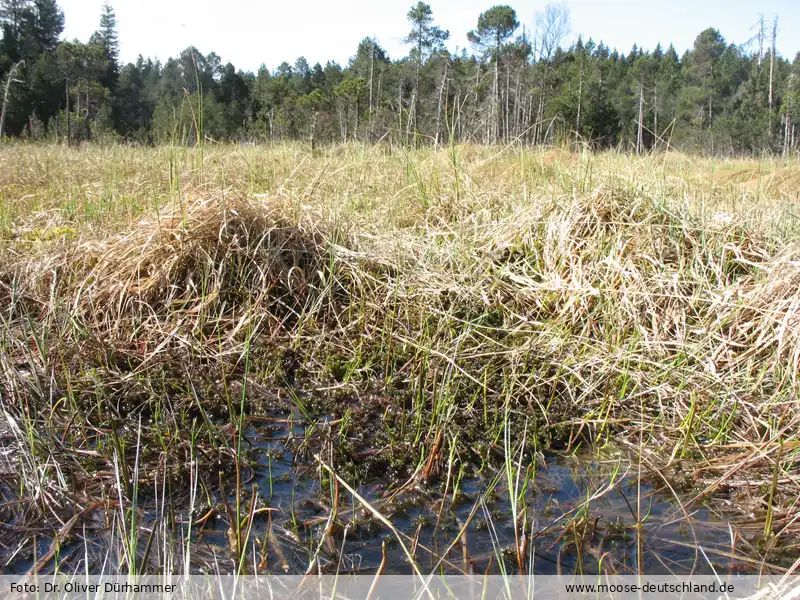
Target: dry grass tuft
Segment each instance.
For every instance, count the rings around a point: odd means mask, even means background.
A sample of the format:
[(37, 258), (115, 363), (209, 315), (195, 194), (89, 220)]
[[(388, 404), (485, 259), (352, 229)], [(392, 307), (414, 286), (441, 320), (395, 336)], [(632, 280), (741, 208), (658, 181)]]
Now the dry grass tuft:
[(59, 293), (67, 295), (75, 313), (94, 320), (138, 315), (211, 314), (223, 318), (246, 306), (282, 312), (305, 304), (325, 257), (325, 240), (319, 220), (295, 216), (281, 200), (248, 200), (241, 197), (220, 197), (203, 196), (186, 203), (174, 203), (136, 223), (126, 233), (82, 241), (44, 259), (49, 269), (41, 262), (32, 271), (45, 274), (38, 284), (46, 288), (53, 285), (53, 273), (60, 273), (66, 288)]
[(181, 206), (173, 204), (158, 215), (143, 219), (128, 233), (107, 239), (87, 242), (75, 248), (70, 260), (84, 262), (88, 272), (75, 291), (75, 302), (78, 307), (92, 311), (105, 305), (120, 314), (140, 311), (143, 304), (156, 311), (180, 310), (192, 312), (222, 310), (232, 310), (246, 300), (249, 305), (268, 305), (271, 299), (279, 299), (289, 305), (303, 304), (324, 254), (324, 239), (315, 223), (292, 220), (283, 206), (269, 201), (251, 201), (240, 198), (202, 198)]

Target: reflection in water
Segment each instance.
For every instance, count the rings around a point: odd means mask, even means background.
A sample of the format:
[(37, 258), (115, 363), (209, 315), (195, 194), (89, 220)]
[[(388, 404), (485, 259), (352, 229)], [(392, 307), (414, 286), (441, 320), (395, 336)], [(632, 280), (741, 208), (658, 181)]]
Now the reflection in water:
[[(763, 566), (756, 549), (759, 535), (734, 526), (740, 515), (724, 510), (726, 500), (720, 495), (704, 504), (690, 502), (692, 492), (682, 495), (664, 481), (639, 478), (635, 457), (624, 451), (585, 452), (581, 454), (537, 453), (508, 470), (500, 455), (495, 464), (471, 465), (455, 461), (430, 478), (411, 477), (390, 460), (380, 460), (380, 448), (349, 453), (350, 460), (333, 461), (332, 440), (309, 432), (302, 422), (278, 418), (253, 420), (244, 433), (252, 468), (239, 473), (238, 513), (244, 528), (238, 539), (230, 524), (235, 522), (237, 478), (229, 464), (225, 472), (203, 472), (144, 491), (135, 510), (139, 570), (183, 572), (185, 565), (195, 572), (231, 572), (238, 568), (236, 547), (243, 549), (245, 572), (289, 574), (313, 573), (410, 573), (409, 553), (422, 572), (468, 573), (531, 572), (542, 574), (597, 573), (755, 573)], [(61, 571), (76, 569), (97, 572), (124, 564), (125, 549), (119, 542), (119, 519), (110, 526), (108, 509), (95, 511), (79, 536), (61, 542), (58, 558)], [(0, 551), (0, 562), (10, 572), (27, 572), (35, 562), (32, 553)], [(42, 532), (35, 551), (38, 557), (46, 554), (54, 541)], [(331, 466), (339, 479), (333, 478), (321, 463)], [(126, 523), (134, 522), (130, 510), (124, 512)], [(352, 484), (361, 499), (348, 491)], [(373, 510), (389, 521), (394, 532)]]
[[(373, 476), (358, 486), (358, 494), (391, 522), (423, 571), (441, 569), (452, 573), (518, 571), (520, 562), (525, 570), (543, 574), (602, 571), (623, 574), (644, 573), (745, 573), (758, 571), (759, 562), (732, 549), (729, 521), (712, 506), (699, 505), (683, 506), (691, 496), (681, 497), (666, 484), (658, 487), (651, 481), (639, 481), (638, 468), (630, 454), (605, 452), (574, 455), (552, 453), (540, 454), (535, 465), (523, 462), (522, 475), (511, 474), (518, 498), (515, 520), (505, 467), (465, 475), (457, 482), (443, 474), (435, 480), (403, 486), (403, 493), (390, 494), (385, 483)], [(373, 573), (385, 559), (385, 573), (410, 573), (409, 560), (394, 534), (340, 486), (336, 527), (327, 525), (333, 502), (328, 486), (323, 490), (319, 482), (320, 467), (312, 460), (300, 462), (286, 447), (288, 425), (252, 428), (250, 435), (261, 457), (253, 475), (266, 505), (275, 509), (253, 529), (255, 537), (266, 539), (268, 526), (282, 548), (277, 562), (266, 560), (263, 566), (274, 572), (304, 572), (318, 547), (316, 570)], [(295, 426), (294, 437), (303, 438), (304, 430)], [(525, 473), (534, 474), (532, 481), (525, 482)]]

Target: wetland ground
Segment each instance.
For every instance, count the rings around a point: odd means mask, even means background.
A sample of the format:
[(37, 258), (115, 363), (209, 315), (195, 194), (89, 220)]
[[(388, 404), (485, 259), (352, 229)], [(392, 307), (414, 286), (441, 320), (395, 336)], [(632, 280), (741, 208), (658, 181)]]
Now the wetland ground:
[(300, 145), (137, 148), (8, 144), (0, 152), (0, 568), (5, 573), (46, 572), (399, 573), (443, 571), (449, 573), (792, 573), (800, 563), (799, 387), (800, 339), (800, 168), (795, 160), (712, 160), (673, 153), (639, 157), (622, 154), (462, 146), (420, 150), (350, 145), (314, 150)]

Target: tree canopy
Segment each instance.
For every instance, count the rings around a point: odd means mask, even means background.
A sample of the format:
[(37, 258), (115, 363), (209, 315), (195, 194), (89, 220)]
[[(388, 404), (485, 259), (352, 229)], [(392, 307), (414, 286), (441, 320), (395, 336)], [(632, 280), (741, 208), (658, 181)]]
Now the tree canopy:
[(763, 35), (757, 48), (731, 43), (715, 28), (700, 31), (692, 47), (680, 57), (672, 45), (647, 50), (636, 45), (626, 53), (590, 38), (563, 45), (569, 30), (569, 11), (559, 4), (546, 5), (536, 16), (533, 30), (521, 26), (517, 12), (511, 5), (495, 5), (476, 16), (475, 27), (467, 35), (472, 47), (451, 55), (445, 45), (451, 33), (437, 22), (430, 4), (420, 1), (408, 7), (407, 56), (390, 57), (377, 39), (365, 37), (344, 67), (333, 61), (311, 64), (302, 56), (246, 73), (214, 53), (190, 47), (165, 62), (140, 57), (133, 63), (121, 64), (116, 13), (107, 2), (98, 16), (98, 30), (86, 41), (61, 39), (66, 18), (55, 0), (0, 0), (0, 83), (6, 92), (1, 121), (3, 135), (74, 142), (104, 138), (143, 143), (163, 142), (193, 144), (206, 139), (264, 141), (287, 139), (310, 140), (312, 144), (357, 140), (367, 142), (390, 139), (398, 143), (513, 142), (532, 144), (587, 142), (596, 147), (617, 147), (638, 152), (669, 147), (716, 154), (800, 152), (800, 57), (779, 57)]

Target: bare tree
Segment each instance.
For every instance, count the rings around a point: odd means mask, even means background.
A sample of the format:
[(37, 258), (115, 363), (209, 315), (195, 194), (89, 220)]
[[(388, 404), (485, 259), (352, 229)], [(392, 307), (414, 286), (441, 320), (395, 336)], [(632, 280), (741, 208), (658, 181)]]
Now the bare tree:
[(448, 78), (449, 56), (445, 56), (444, 63), (444, 69), (441, 81), (439, 92), (436, 121), (435, 144), (437, 146), (439, 145), (439, 141), (441, 130), (441, 119), (444, 96), (447, 85)]
[(539, 52), (538, 60), (543, 63), (543, 71), (540, 83), (540, 90), (539, 103), (536, 120), (537, 126), (537, 131), (534, 141), (538, 141), (538, 130), (543, 120), (545, 108), (549, 69), (549, 62), (556, 50), (569, 33), (570, 29), (570, 9), (564, 4), (551, 4), (546, 5), (544, 9), (536, 14), (535, 45)]
[(774, 69), (776, 54), (776, 42), (778, 27), (778, 17), (776, 16), (773, 23), (771, 48), (770, 57), (769, 84), (769, 95), (768, 99), (769, 105), (769, 121), (768, 125), (769, 129), (768, 134), (771, 139), (772, 134), (772, 121), (774, 106), (774, 96), (773, 92), (774, 80)]
[(640, 85), (640, 89), (638, 109), (637, 137), (636, 146), (636, 153), (639, 154), (643, 151), (644, 137), (643, 139), (644, 131), (644, 84), (643, 81)]
[(0, 115), (0, 140), (3, 140), (5, 122), (7, 113), (7, 109), (9, 98), (9, 94), (12, 83), (19, 83), (22, 81), (15, 78), (18, 70), (24, 63), (23, 59), (12, 66), (8, 74), (5, 85), (2, 108)]
[(541, 60), (550, 60), (555, 51), (570, 32), (571, 27), (570, 10), (565, 4), (555, 4), (551, 3), (546, 5), (544, 9), (536, 14), (536, 35), (538, 42), (538, 46)]

